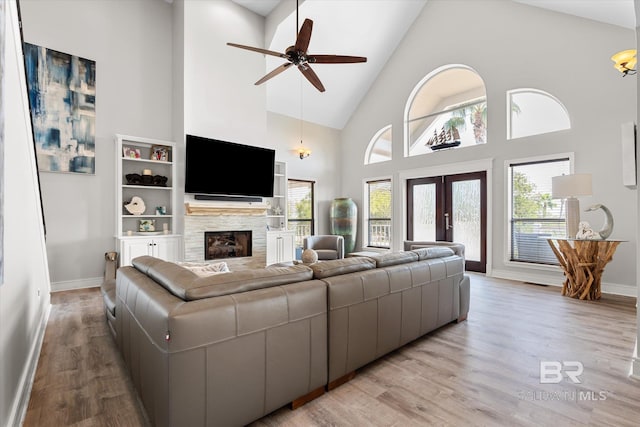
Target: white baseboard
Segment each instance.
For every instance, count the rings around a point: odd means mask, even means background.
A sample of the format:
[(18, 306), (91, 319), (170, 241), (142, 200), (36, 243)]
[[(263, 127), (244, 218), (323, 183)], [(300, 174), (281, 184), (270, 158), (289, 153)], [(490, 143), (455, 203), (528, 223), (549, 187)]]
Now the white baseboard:
[[(564, 280), (564, 276), (558, 276), (559, 278), (551, 277), (547, 275), (542, 275), (527, 271), (516, 271), (493, 269), (491, 272), (491, 277), (517, 281), (522, 282), (527, 282), (561, 287)], [(602, 293), (608, 294), (637, 297), (638, 292), (636, 287), (620, 284), (602, 282)]]
[(96, 277), (94, 278), (80, 279), (67, 281), (53, 282), (51, 284), (51, 292), (55, 292), (71, 290), (87, 288), (98, 287), (103, 283), (103, 277)]
[(26, 366), (20, 379), (18, 392), (16, 394), (12, 409), (9, 418), (8, 426), (22, 426), (26, 414), (40, 354), (51, 309), (51, 304), (48, 304), (39, 323), (39, 327), (37, 332), (37, 336), (30, 350)]

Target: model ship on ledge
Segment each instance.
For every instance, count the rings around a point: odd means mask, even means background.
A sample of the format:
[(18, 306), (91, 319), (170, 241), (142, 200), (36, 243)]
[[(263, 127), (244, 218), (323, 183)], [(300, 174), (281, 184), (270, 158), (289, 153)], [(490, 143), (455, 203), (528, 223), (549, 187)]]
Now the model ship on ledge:
[(447, 130), (446, 131), (444, 125), (439, 133), (439, 135), (435, 129), (433, 136), (427, 141), (426, 145), (430, 147), (434, 151), (442, 149), (450, 148), (459, 146), (461, 143), (459, 133), (456, 127), (452, 127)]

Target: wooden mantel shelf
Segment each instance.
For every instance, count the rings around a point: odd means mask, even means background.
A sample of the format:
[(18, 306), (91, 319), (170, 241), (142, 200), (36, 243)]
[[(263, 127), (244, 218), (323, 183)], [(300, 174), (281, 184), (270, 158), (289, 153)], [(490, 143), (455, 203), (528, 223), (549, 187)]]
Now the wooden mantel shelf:
[(240, 206), (236, 205), (198, 205), (190, 203), (185, 203), (185, 211), (186, 215), (212, 216), (233, 215), (260, 216), (265, 216), (267, 212), (267, 208), (265, 204), (244, 205)]

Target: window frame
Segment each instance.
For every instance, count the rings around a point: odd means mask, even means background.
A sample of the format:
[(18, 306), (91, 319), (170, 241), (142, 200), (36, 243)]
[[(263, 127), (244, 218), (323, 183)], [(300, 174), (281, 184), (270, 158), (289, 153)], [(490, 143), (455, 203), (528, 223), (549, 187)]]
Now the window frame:
[(393, 130), (392, 123), (383, 127), (374, 134), (367, 147), (365, 151), (364, 164), (365, 165), (380, 163), (386, 162), (392, 160), (392, 152), (393, 140), (391, 137), (391, 154), (388, 159), (372, 162), (371, 157), (377, 144), (385, 133), (390, 130), (392, 135)]
[(505, 160), (504, 165), (504, 179), (505, 203), (504, 215), (505, 213), (503, 252), (504, 255), (503, 260), (504, 264), (516, 267), (521, 267), (549, 271), (557, 271), (557, 265), (528, 262), (526, 261), (512, 260), (511, 246), (512, 238), (512, 212), (513, 202), (511, 172), (511, 166), (516, 165), (553, 162), (564, 159), (568, 159), (569, 163), (569, 173), (574, 174), (574, 152), (566, 152), (553, 154), (523, 158)]
[[(393, 240), (393, 216), (394, 182), (392, 176), (384, 176), (386, 177), (381, 177), (366, 179), (363, 182), (363, 199), (364, 203), (363, 222), (363, 247), (376, 250), (389, 250), (392, 248)], [(390, 209), (391, 217), (385, 218), (371, 217), (370, 196), (371, 183), (389, 182), (390, 192)], [(389, 242), (388, 246), (371, 245), (370, 226), (371, 221), (389, 221)]]
[[(411, 123), (419, 118), (410, 119), (411, 108), (417, 96), (428, 81), (439, 74), (448, 70), (457, 69), (463, 69), (474, 73), (483, 81), (485, 110), (488, 111), (487, 87), (484, 79), (480, 73), (472, 67), (463, 64), (455, 63), (451, 63), (434, 69), (422, 78), (413, 88), (406, 101), (403, 116), (403, 152), (404, 158), (414, 157), (426, 154), (431, 154), (434, 152), (428, 152), (417, 154), (411, 154)], [(464, 145), (456, 148), (468, 148), (474, 146), (487, 144), (489, 139), (488, 130), (488, 123), (485, 123), (485, 136), (486, 140), (483, 144), (469, 145)], [(450, 106), (436, 113), (433, 112), (424, 116), (423, 118), (449, 112), (456, 110), (456, 108), (450, 109)], [(462, 102), (458, 104), (458, 109), (468, 102)], [(474, 98), (473, 104), (477, 104), (478, 98)]]
[[(508, 141), (514, 141), (547, 134), (571, 130), (572, 128), (571, 116), (566, 106), (554, 95), (543, 90), (532, 88), (517, 88), (506, 91), (506, 112), (507, 116), (506, 139)], [(568, 126), (567, 128), (541, 132), (532, 134), (514, 137), (512, 127), (512, 95), (521, 93), (531, 93), (545, 96), (557, 103), (561, 107), (565, 114), (568, 121)]]
[[(288, 178), (287, 181), (287, 229), (296, 231), (295, 239), (297, 246), (302, 247), (302, 240), (306, 237), (315, 235), (315, 181), (311, 180)], [(311, 214), (311, 218), (292, 218), (288, 211), (290, 198), (290, 183), (292, 182), (305, 183), (310, 185), (311, 201), (311, 206), (310, 210)], [(309, 225), (310, 234), (306, 235), (298, 235), (296, 227), (291, 227), (291, 223), (308, 223)]]

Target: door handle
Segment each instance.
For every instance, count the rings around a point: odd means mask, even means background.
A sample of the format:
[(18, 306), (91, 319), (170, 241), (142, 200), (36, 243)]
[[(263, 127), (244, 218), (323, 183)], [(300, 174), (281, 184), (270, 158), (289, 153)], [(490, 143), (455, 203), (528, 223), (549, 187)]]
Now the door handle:
[(449, 213), (446, 213), (444, 214), (445, 218), (445, 230), (448, 230), (453, 228), (450, 224), (450, 218)]

